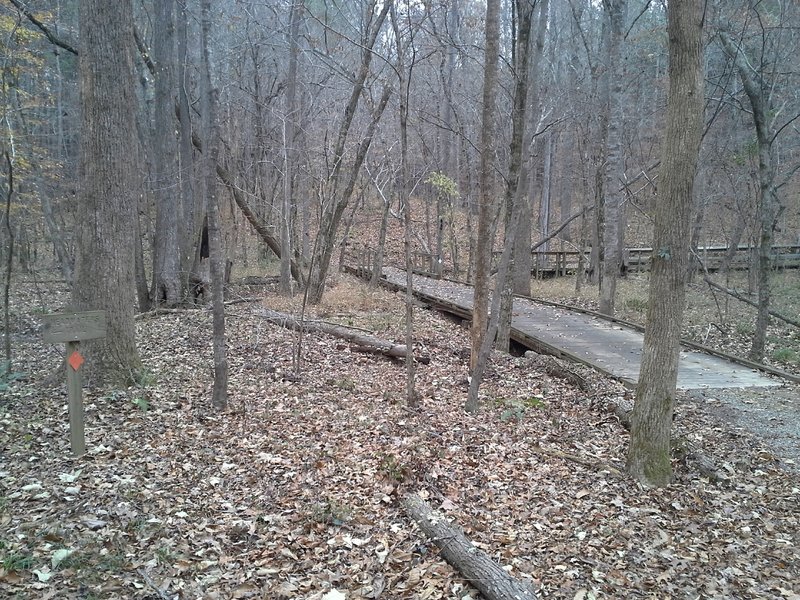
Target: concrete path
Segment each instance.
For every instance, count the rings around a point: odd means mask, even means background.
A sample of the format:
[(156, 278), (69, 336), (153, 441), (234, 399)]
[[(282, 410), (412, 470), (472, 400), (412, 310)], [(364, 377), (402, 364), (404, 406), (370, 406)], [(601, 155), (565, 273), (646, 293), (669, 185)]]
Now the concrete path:
[[(592, 316), (517, 298), (514, 302), (512, 321), (512, 338), (526, 346), (539, 351), (590, 365), (632, 386), (638, 381), (643, 343), (643, 334), (633, 329)], [(708, 354), (686, 348), (681, 353), (679, 366), (678, 389), (765, 387), (784, 385), (780, 379)], [(414, 275), (415, 293), (424, 300), (445, 304), (444, 308), (462, 316), (471, 315), (473, 290), (471, 286)], [(386, 267), (383, 272), (387, 282), (400, 289), (405, 289), (406, 271)]]

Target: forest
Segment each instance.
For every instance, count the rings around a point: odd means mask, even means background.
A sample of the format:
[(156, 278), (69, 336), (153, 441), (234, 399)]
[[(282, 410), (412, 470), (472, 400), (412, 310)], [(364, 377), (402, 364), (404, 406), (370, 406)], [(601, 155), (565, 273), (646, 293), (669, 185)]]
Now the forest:
[[(0, 0), (0, 266), (3, 343), (0, 372), (0, 596), (12, 598), (393, 598), (800, 598), (800, 60), (800, 4), (782, 0)], [(639, 349), (634, 379), (615, 375), (611, 348), (597, 360), (542, 343), (535, 332), (555, 329), (568, 313), (585, 316), (578, 344), (604, 329), (634, 332)], [(700, 354), (721, 358), (752, 387), (687, 384), (680, 376), (686, 359)], [(436, 300), (421, 291), (455, 289), (469, 295), (466, 306)], [(528, 301), (565, 311), (548, 323), (525, 312)]]

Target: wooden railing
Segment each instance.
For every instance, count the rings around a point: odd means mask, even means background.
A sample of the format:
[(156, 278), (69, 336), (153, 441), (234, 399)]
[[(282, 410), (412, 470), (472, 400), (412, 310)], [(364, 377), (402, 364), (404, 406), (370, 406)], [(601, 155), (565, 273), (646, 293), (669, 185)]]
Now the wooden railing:
[[(563, 276), (576, 273), (578, 269), (580, 252), (576, 250), (542, 251), (537, 250), (532, 253), (532, 275), (539, 277)], [(627, 272), (636, 272), (649, 270), (653, 249), (648, 247), (631, 247), (623, 250), (623, 263)], [(796, 245), (773, 245), (773, 268), (780, 269), (800, 268), (800, 244)], [(698, 247), (696, 254), (710, 272), (722, 269), (729, 251), (728, 246), (719, 246)], [(354, 266), (359, 273), (371, 273), (374, 267), (378, 252), (370, 248), (350, 248), (348, 263)], [(412, 269), (416, 273), (433, 277), (437, 276), (434, 256), (429, 253), (416, 251), (411, 254)], [(732, 257), (729, 267), (736, 270), (747, 269), (751, 263), (757, 248), (749, 246), (739, 246)], [(589, 259), (590, 249), (586, 249), (584, 262), (587, 268), (590, 263)], [(495, 265), (499, 258), (500, 252), (496, 251), (494, 255)]]

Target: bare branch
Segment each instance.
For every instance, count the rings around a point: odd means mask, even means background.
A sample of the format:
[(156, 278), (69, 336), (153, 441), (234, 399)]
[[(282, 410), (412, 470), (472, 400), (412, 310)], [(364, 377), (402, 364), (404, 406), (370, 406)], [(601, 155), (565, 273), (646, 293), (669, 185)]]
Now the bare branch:
[(19, 0), (8, 0), (11, 4), (45, 35), (50, 42), (59, 47), (77, 56), (78, 52), (74, 45), (58, 36), (46, 25), (40, 20)]

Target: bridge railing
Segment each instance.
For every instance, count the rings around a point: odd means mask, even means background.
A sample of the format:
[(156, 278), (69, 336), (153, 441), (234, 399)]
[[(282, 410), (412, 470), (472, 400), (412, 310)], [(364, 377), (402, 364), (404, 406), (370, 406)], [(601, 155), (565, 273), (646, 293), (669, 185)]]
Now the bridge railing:
[[(532, 275), (536, 277), (563, 276), (577, 273), (581, 251), (573, 250), (543, 251), (537, 250), (532, 253)], [(355, 268), (359, 275), (365, 276), (373, 272), (377, 258), (377, 249), (365, 246), (347, 248), (347, 262)], [(653, 249), (649, 247), (630, 247), (623, 250), (622, 260), (626, 270), (630, 272), (649, 271)], [(800, 244), (773, 246), (773, 268), (778, 269), (800, 268)], [(707, 269), (713, 272), (723, 267), (730, 249), (725, 245), (699, 247), (696, 253)], [(434, 254), (415, 250), (411, 255), (412, 268), (415, 273), (431, 277), (438, 277)], [(747, 269), (752, 262), (757, 251), (755, 247), (742, 245), (737, 248), (730, 260), (729, 268), (736, 270)], [(493, 267), (499, 262), (500, 251), (494, 251), (493, 256)], [(584, 263), (588, 268), (591, 249), (586, 249)], [(406, 266), (398, 264), (399, 269)]]
[[(577, 250), (562, 250), (552, 251), (534, 250), (532, 254), (532, 273), (535, 277), (560, 276), (577, 273), (581, 252)], [(653, 249), (649, 247), (628, 247), (623, 250), (622, 263), (627, 271), (636, 272), (649, 270)], [(772, 247), (773, 255), (773, 269), (800, 268), (800, 245), (777, 245)], [(696, 252), (709, 271), (716, 271), (724, 266), (729, 250), (727, 245), (699, 247)], [(758, 248), (741, 244), (734, 252), (728, 267), (735, 270), (748, 269)], [(588, 267), (591, 248), (587, 248), (584, 252), (586, 266)], [(494, 251), (495, 264), (499, 258), (500, 251)]]

